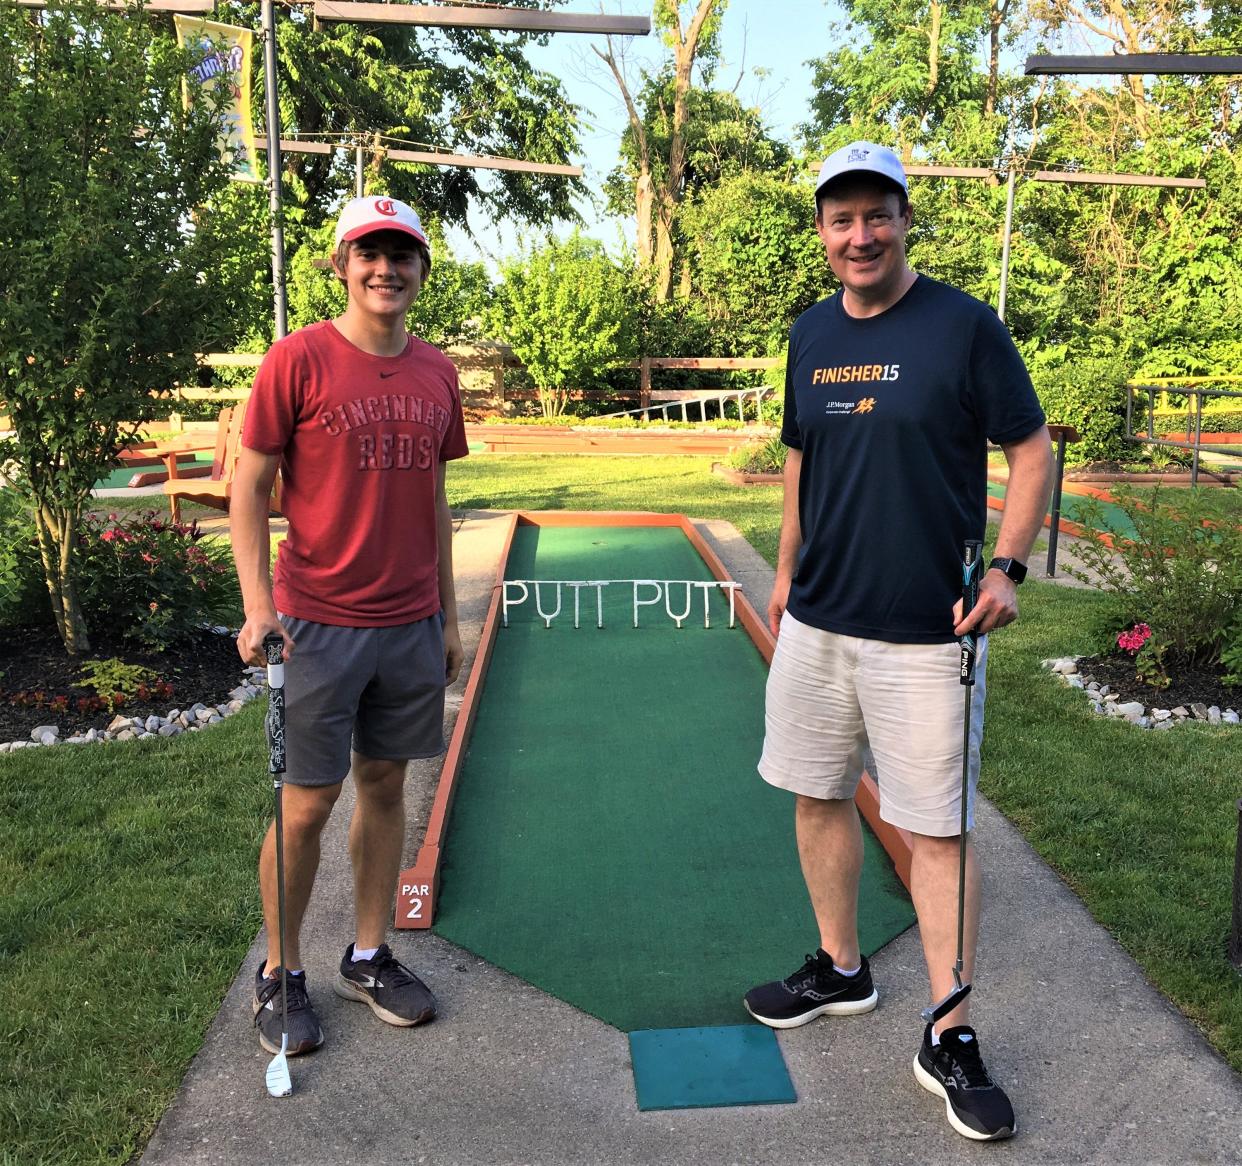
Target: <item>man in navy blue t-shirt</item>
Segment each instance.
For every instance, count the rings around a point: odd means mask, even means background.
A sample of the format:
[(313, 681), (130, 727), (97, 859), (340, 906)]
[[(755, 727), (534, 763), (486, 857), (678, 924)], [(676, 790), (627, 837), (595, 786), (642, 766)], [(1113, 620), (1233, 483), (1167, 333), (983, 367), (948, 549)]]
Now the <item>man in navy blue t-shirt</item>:
[[(853, 796), (864, 764), (877, 779), (882, 818), (912, 834), (911, 888), (935, 1002), (955, 989), (964, 721), (958, 637), (973, 630), (981, 637), (972, 707), (969, 802), (973, 803), (982, 730), (986, 633), (1017, 619), (1016, 587), (1046, 512), (1054, 471), (1049, 434), (1027, 372), (1004, 325), (987, 305), (910, 269), (904, 247), (911, 220), (904, 170), (891, 150), (857, 141), (834, 153), (822, 167), (816, 189), (816, 227), (841, 290), (799, 316), (790, 333), (782, 439), (788, 447), (780, 554), (768, 618), (778, 644), (769, 675), (761, 776), (796, 795), (796, 832), (801, 862), (820, 931), (820, 947), (795, 974), (747, 992), (746, 1008), (773, 1027), (795, 1027), (822, 1015), (851, 1015), (874, 1009), (878, 997), (859, 945), (856, 917), (863, 842)], [(1008, 1137), (1017, 1129), (1011, 1103), (985, 1070), (965, 1000), (926, 1030), (913, 1069), (922, 1086), (944, 1098), (950, 1124), (977, 1141)], [(1010, 466), (1004, 517), (974, 610), (961, 612), (962, 549), (965, 539), (982, 539), (986, 522), (986, 446), (1000, 445)], [(962, 979), (972, 977), (979, 911), (979, 872), (968, 833)]]

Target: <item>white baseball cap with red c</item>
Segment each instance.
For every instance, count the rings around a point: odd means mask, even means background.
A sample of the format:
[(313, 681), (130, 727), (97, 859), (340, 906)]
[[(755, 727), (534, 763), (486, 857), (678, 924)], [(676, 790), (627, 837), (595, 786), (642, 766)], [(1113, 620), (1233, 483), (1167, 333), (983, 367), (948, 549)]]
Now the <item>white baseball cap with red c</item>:
[(385, 196), (368, 196), (353, 199), (346, 203), (340, 214), (335, 231), (335, 245), (339, 246), (342, 241), (353, 241), (375, 231), (392, 230), (403, 232), (415, 238), (430, 252), (428, 240), (417, 213), (404, 202)]

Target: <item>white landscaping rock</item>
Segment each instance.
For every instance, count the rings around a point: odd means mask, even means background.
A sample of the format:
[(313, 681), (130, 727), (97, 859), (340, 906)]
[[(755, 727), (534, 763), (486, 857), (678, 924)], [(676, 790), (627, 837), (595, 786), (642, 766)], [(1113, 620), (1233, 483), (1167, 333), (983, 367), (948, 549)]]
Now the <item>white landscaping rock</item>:
[(1232, 709), (1226, 709), (1222, 714), (1222, 723), (1238, 724), (1240, 720), (1239, 713)]
[(31, 729), (30, 739), (34, 741), (41, 741), (45, 735), (49, 733), (58, 738), (60, 731), (59, 726), (53, 725), (41, 725)]

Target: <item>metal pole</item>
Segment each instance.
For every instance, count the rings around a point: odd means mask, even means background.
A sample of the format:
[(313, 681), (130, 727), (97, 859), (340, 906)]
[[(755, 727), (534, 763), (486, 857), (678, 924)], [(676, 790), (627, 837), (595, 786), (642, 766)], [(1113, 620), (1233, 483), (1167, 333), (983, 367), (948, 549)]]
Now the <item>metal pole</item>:
[(363, 197), (365, 193), (364, 178), (364, 148), (361, 139), (356, 144), (355, 167), (355, 195), (359, 198)]
[(1014, 204), (1016, 172), (1011, 158), (1007, 179), (1006, 208), (1003, 240), (1002, 263), (997, 313), (1000, 319), (1005, 320), (1008, 277), (1011, 246), (1012, 223)]
[(1056, 463), (1057, 470), (1053, 491), (1046, 572), (1047, 578), (1053, 578), (1055, 574), (1061, 505), (1066, 441), (1065, 432), (1058, 432)]
[(275, 337), (279, 339), (287, 335), (287, 318), (282, 217), (280, 126), (277, 93), (277, 59), (273, 0), (261, 0), (261, 25), (264, 41), (264, 67), (269, 198), (271, 225)]
[(1203, 394), (1199, 389), (1189, 388), (1195, 405), (1193, 448), (1191, 474), (1191, 487), (1197, 486), (1199, 468), (1202, 426)]

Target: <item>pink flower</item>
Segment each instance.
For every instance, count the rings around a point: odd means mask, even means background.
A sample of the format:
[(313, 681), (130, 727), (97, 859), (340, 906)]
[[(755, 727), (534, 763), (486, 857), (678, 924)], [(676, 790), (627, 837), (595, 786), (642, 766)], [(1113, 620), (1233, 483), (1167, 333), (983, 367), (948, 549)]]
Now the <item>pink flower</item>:
[(1152, 635), (1151, 628), (1146, 623), (1140, 623), (1135, 625), (1130, 629), (1119, 634), (1117, 638), (1118, 647), (1135, 655)]
[(116, 540), (118, 536), (118, 532), (114, 529), (107, 529), (102, 532), (100, 536), (103, 541), (108, 542)]

